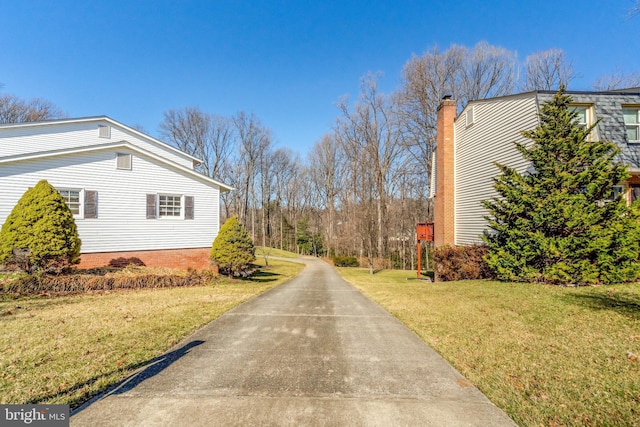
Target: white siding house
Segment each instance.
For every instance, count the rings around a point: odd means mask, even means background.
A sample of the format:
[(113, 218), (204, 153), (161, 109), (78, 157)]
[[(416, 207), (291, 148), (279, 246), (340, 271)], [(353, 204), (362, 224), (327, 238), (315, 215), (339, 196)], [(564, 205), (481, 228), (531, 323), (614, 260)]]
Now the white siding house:
[(219, 206), (220, 192), (231, 188), (196, 171), (199, 160), (164, 143), (106, 117), (95, 117), (41, 122), (0, 125), (0, 225), (4, 221), (24, 192), (44, 178), (64, 195), (73, 211), (82, 244), (82, 254), (201, 248), (210, 248), (219, 230)]

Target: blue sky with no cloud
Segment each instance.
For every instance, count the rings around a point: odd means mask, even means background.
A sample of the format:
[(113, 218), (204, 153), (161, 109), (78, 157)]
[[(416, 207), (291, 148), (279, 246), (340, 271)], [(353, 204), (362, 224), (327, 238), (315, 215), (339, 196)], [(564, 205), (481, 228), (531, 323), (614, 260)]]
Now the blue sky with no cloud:
[(199, 106), (203, 111), (230, 116), (241, 110), (255, 113), (274, 133), (277, 145), (289, 147), (303, 154), (330, 129), (339, 113), (334, 104), (344, 95), (357, 98), (360, 78), (369, 72), (383, 72), (382, 89), (389, 92), (398, 86), (403, 66), (413, 53), (419, 55), (436, 44), (445, 49), (454, 43), (471, 47), (482, 40), (517, 52), (521, 59), (534, 52), (551, 48), (563, 48), (580, 77), (572, 83), (572, 89), (589, 89), (598, 76), (621, 69), (627, 72), (640, 71), (640, 16), (631, 19), (628, 11), (637, 4), (636, 0), (442, 1), (299, 1), (279, 0), (257, 1), (144, 1), (0, 0), (0, 83), (5, 84), (1, 91), (25, 98), (44, 97), (61, 107), (71, 117), (106, 115), (127, 125), (140, 125), (154, 137), (166, 109)]

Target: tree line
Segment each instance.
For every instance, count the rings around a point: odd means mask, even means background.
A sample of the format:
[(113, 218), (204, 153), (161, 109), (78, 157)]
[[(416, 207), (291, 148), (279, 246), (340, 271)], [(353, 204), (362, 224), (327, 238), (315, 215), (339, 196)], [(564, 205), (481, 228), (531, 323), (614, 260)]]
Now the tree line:
[[(444, 51), (435, 46), (419, 56), (414, 54), (405, 64), (398, 88), (389, 94), (379, 90), (380, 74), (370, 73), (361, 78), (360, 92), (354, 101), (346, 97), (339, 100), (335, 125), (317, 141), (305, 158), (288, 148), (276, 148), (274, 133), (254, 114), (242, 111), (230, 117), (213, 114), (191, 107), (166, 111), (159, 127), (160, 139), (202, 160), (201, 172), (235, 188), (221, 196), (222, 219), (237, 216), (257, 244), (308, 254), (356, 256), (367, 260), (371, 269), (378, 260), (383, 260), (389, 267), (415, 269), (415, 223), (432, 219), (429, 190), (436, 131), (436, 108), (444, 95), (452, 95), (461, 109), (468, 101), (532, 90), (556, 90), (561, 84), (569, 87), (576, 76), (571, 63), (562, 50), (554, 49), (535, 53), (520, 61), (513, 51), (481, 42), (471, 48), (454, 44)], [(600, 78), (592, 85), (595, 90), (640, 86), (640, 75), (618, 70)], [(0, 97), (0, 122), (16, 121), (16, 115), (9, 114), (12, 105)], [(51, 112), (48, 117), (33, 116), (38, 120), (62, 115), (56, 107), (45, 103)], [(23, 114), (17, 120), (31, 119)], [(21, 105), (14, 97), (14, 105)]]

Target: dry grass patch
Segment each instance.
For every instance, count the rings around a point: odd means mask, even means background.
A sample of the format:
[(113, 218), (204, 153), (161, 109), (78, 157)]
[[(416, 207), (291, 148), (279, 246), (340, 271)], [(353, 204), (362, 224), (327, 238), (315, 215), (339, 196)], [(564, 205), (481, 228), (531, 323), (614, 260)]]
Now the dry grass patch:
[(385, 271), (372, 276), (362, 269), (339, 269), (343, 277), (380, 304), (415, 332), (484, 392), (495, 404), (502, 408), (520, 425), (603, 425), (639, 426), (640, 420), (640, 284), (601, 287), (567, 288), (528, 284), (515, 284), (490, 281), (472, 281), (437, 283), (406, 281), (411, 272)]
[(219, 279), (206, 286), (154, 289), (102, 291), (64, 296), (9, 297), (5, 295), (0, 301), (0, 403), (67, 403), (75, 406), (120, 380), (166, 351), (182, 339), (237, 305), (297, 274), (304, 266), (273, 260), (255, 281)]
[(276, 248), (272, 248), (261, 246), (256, 246), (256, 257), (262, 258), (266, 255), (268, 257), (292, 258), (298, 258), (301, 256), (293, 252), (282, 250)]

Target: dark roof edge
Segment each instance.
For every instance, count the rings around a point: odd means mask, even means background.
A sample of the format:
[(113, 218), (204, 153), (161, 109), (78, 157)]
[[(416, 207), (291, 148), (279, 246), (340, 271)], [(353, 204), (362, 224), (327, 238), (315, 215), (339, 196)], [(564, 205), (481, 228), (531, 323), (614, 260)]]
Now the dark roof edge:
[[(519, 97), (536, 96), (539, 94), (550, 95), (557, 93), (557, 90), (536, 90), (532, 91), (522, 92), (492, 97), (473, 100), (469, 100), (463, 109), (468, 105), (475, 103)], [(576, 95), (635, 95), (640, 96), (640, 87), (636, 87), (632, 88), (620, 89), (604, 91), (581, 91), (567, 90), (565, 93), (569, 95), (575, 94)]]
[[(587, 95), (591, 94), (596, 95), (608, 95), (621, 94), (640, 95), (640, 87), (633, 87), (631, 88), (615, 89), (598, 91), (578, 90), (566, 90), (565, 93), (570, 94), (582, 94)], [(557, 90), (539, 90), (535, 92), (543, 94), (553, 94), (557, 93)]]

